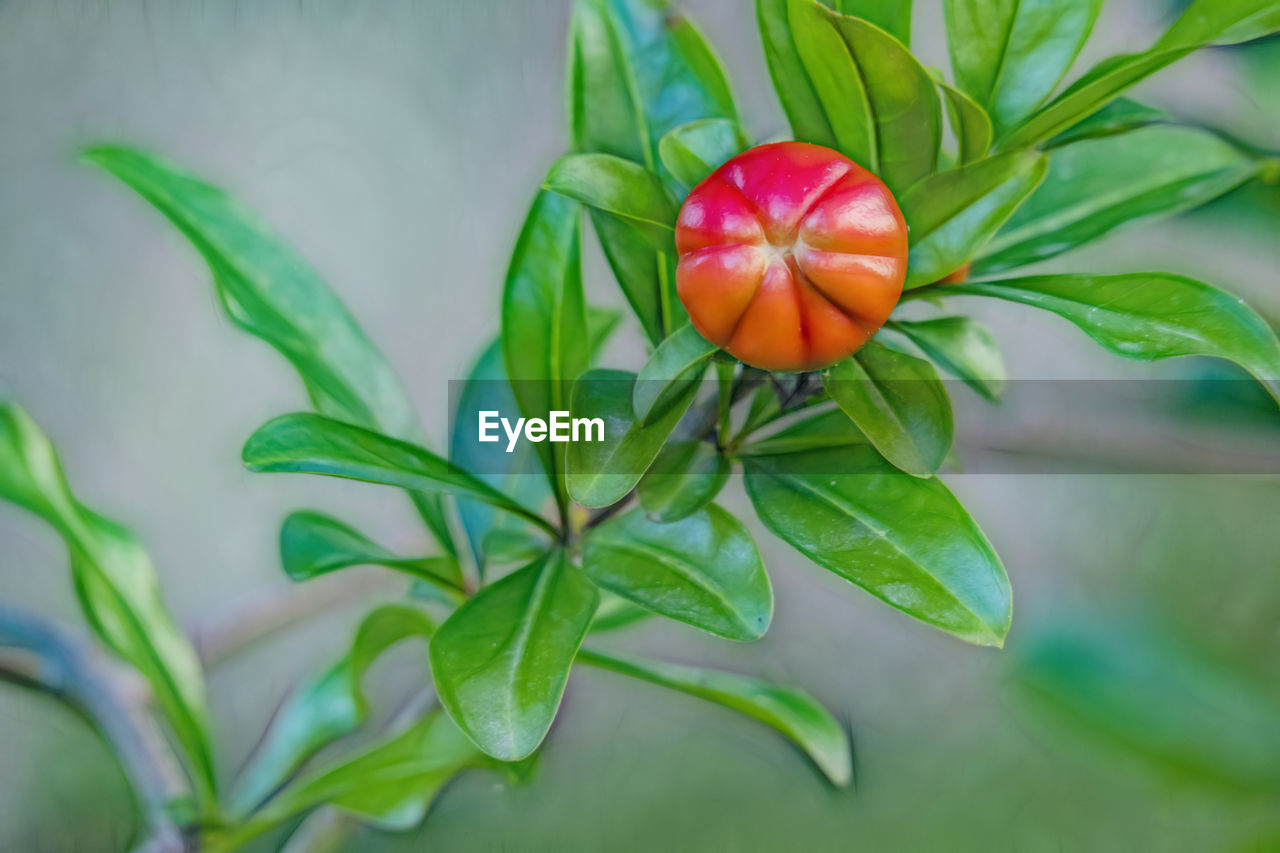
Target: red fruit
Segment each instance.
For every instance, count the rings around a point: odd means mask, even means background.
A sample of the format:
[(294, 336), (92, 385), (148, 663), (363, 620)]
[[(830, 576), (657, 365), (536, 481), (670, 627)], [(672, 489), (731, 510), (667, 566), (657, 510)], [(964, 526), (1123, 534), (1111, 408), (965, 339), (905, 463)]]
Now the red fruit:
[(699, 333), (747, 364), (773, 371), (805, 371), (828, 365), (854, 353), (881, 328), (900, 298), (907, 264), (907, 226), (892, 194), (878, 178), (836, 151), (807, 143), (787, 142), (757, 146), (729, 160), (689, 193), (676, 225), (678, 294)]

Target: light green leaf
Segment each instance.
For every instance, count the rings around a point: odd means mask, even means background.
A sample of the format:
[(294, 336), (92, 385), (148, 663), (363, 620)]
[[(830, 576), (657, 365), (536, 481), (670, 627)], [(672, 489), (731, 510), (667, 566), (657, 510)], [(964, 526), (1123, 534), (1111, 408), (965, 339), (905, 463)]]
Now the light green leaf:
[(655, 250), (664, 251), (672, 250), (676, 211), (658, 175), (635, 162), (606, 154), (588, 153), (566, 155), (552, 165), (544, 182), (544, 189), (576, 200), (619, 219), (651, 242)]
[(579, 503), (589, 507), (609, 506), (621, 499), (637, 484), (697, 395), (698, 385), (692, 383), (667, 412), (647, 427), (637, 423), (633, 413), (634, 374), (613, 370), (592, 370), (579, 379), (574, 392), (572, 412), (574, 418), (601, 418), (604, 423), (604, 441), (580, 441), (569, 444), (567, 456), (567, 482), (570, 495)]
[(869, 444), (867, 439), (842, 410), (835, 408), (809, 415), (769, 435), (757, 439), (739, 451), (738, 456), (791, 454), (807, 451)]
[(633, 407), (635, 416), (643, 426), (650, 426), (665, 414), (694, 387), (700, 383), (707, 363), (718, 348), (704, 339), (691, 324), (680, 328), (660, 344), (638, 374), (633, 391)]
[(744, 456), (747, 491), (759, 517), (770, 530), (819, 565), (856, 584), (897, 609), (973, 644), (1001, 646), (1011, 621), (1012, 599), (1008, 580), (1000, 560), (972, 518), (938, 479), (909, 477), (891, 467), (871, 446), (861, 445), (791, 454)]
[(641, 606), (728, 639), (744, 641), (762, 637), (771, 620), (773, 603), (771, 588), (762, 561), (746, 528), (729, 513), (713, 504), (679, 521), (664, 524), (650, 520), (641, 510), (633, 510), (588, 530), (584, 543), (583, 570), (599, 586)]
[(1075, 324), (1103, 347), (1123, 357), (1146, 361), (1186, 355), (1214, 356), (1231, 360), (1250, 372), (1280, 401), (1280, 343), (1266, 321), (1239, 298), (1198, 281), (1178, 275), (1155, 273), (1112, 275), (1067, 275), (1039, 276), (948, 286), (946, 293), (991, 296), (1050, 310)]
[(1169, 113), (1121, 96), (1081, 121), (1058, 134), (1046, 143), (1045, 148), (1055, 148), (1077, 141), (1114, 135), (1149, 125), (1172, 121)]
[(869, 343), (851, 357), (825, 370), (823, 374), (824, 388), (841, 409), (884, 457), (896, 467), (918, 477), (928, 477), (938, 470), (951, 446), (953, 435), (953, 419), (950, 399), (934, 368), (929, 362), (875, 343)]
[(1174, 24), (1158, 42), (1157, 47), (1165, 48), (1236, 44), (1264, 37), (1280, 30), (1280, 5), (1274, 0), (1193, 0)]
[(916, 184), (899, 198), (908, 223), (911, 246), (905, 287), (909, 289), (937, 282), (973, 259), (1045, 177), (1049, 159), (1038, 152), (1024, 151), (998, 154), (958, 168), (935, 174)]
[(716, 497), (727, 481), (730, 470), (730, 463), (715, 445), (707, 441), (669, 441), (659, 453), (653, 464), (637, 485), (639, 501), (649, 517), (660, 522), (678, 521), (707, 505)]
[(998, 402), (1007, 378), (1004, 362), (995, 339), (986, 327), (967, 317), (955, 316), (919, 321), (891, 321), (888, 327), (905, 335), (929, 358), (945, 370), (960, 379), (982, 396), (992, 402)]
[(675, 127), (662, 137), (658, 146), (660, 161), (667, 171), (685, 193), (700, 183), (725, 162), (750, 146), (750, 141), (740, 126), (730, 119), (710, 118)]
[(839, 147), (839, 142), (815, 86), (808, 73), (792, 30), (790, 15), (791, 0), (756, 0), (757, 25), (761, 35), (766, 61), (775, 90), (796, 139), (833, 148)]
[(1217, 135), (1198, 128), (1160, 124), (1117, 135), (1071, 143), (1055, 150), (1045, 180), (989, 243), (976, 269), (986, 273), (1024, 266), (1073, 249), (1118, 229), (1158, 216), (1168, 216), (1202, 204), (1233, 189), (1257, 173), (1258, 162)]
[(910, 46), (912, 0), (831, 0), (830, 4), (838, 13), (863, 19), (886, 31), (905, 46)]
[(980, 105), (965, 93), (943, 82), (939, 82), (938, 86), (943, 92), (950, 123), (959, 145), (959, 161), (961, 165), (974, 162), (986, 155), (992, 142), (993, 130), (991, 119)]
[(242, 451), (243, 462), (251, 471), (271, 473), (310, 473), (396, 486), (403, 488), (474, 498), (522, 517), (549, 531), (554, 529), (541, 516), (471, 475), (461, 471), (423, 448), (339, 421), (308, 413), (294, 413), (278, 417), (261, 426), (247, 441)]
[(795, 688), (774, 685), (749, 677), (707, 669), (688, 667), (662, 662), (620, 657), (583, 649), (577, 657), (582, 663), (632, 677), (713, 702), (744, 714), (775, 729), (798, 746), (834, 785), (845, 787), (853, 781), (852, 748), (846, 732), (839, 722), (809, 694)]
[(639, 607), (620, 597), (606, 591), (602, 591), (598, 606), (590, 628), (590, 633), (595, 634), (619, 630), (656, 615), (653, 611)]
[(200, 803), (211, 808), (217, 794), (202, 670), (194, 650), (170, 617), (161, 598), (153, 565), (142, 546), (129, 531), (82, 505), (70, 489), (53, 444), (23, 410), (14, 404), (0, 399), (0, 498), (36, 514), (62, 537), (70, 553), (71, 577), (84, 616), (96, 637), (144, 676), (180, 745)]
[(486, 753), (504, 761), (518, 760), (532, 753), (544, 738), (556, 714), (573, 659), (591, 622), (599, 596), (594, 587), (559, 551), (488, 586), (451, 615), (431, 642), (430, 653), (434, 681), (442, 703), (467, 736)]

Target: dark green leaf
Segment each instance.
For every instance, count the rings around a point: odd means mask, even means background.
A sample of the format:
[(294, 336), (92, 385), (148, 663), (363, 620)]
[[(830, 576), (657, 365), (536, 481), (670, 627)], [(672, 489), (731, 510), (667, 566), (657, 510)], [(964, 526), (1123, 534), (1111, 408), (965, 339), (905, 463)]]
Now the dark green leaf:
[(1048, 158), (1042, 154), (1026, 151), (1000, 154), (931, 176), (913, 186), (899, 198), (909, 226), (911, 244), (906, 281), (908, 289), (937, 282), (958, 269), (975, 257), (1018, 207), (1035, 189), (1043, 179), (1048, 167)]
[(620, 220), (650, 241), (656, 250), (665, 251), (672, 249), (676, 211), (659, 176), (637, 163), (608, 154), (588, 153), (566, 155), (552, 165), (544, 182), (545, 190), (574, 199)]
[(486, 753), (504, 761), (518, 760), (532, 753), (544, 738), (556, 714), (573, 659), (594, 615), (598, 593), (580, 571), (568, 564), (563, 552), (557, 552), (488, 586), (450, 616), (431, 643), (430, 652), (434, 681), (442, 703), (467, 736)]
[(876, 449), (896, 467), (915, 476), (928, 477), (938, 470), (951, 446), (953, 435), (953, 420), (950, 399), (934, 368), (928, 361), (870, 342), (853, 356), (825, 370), (822, 378), (827, 392)]
[(650, 151), (648, 131), (618, 24), (604, 0), (577, 0), (574, 5), (569, 34), (570, 48), (568, 79), (570, 124), (574, 147), (577, 151), (607, 153), (649, 165)]
[(962, 165), (977, 161), (987, 154), (992, 141), (993, 129), (991, 120), (983, 108), (967, 94), (940, 81), (938, 86), (943, 92), (949, 119), (959, 147), (959, 161)]
[(1089, 36), (1102, 5), (1102, 0), (947, 0), (945, 5), (948, 39), (957, 84), (987, 109), (997, 129), (1007, 127), (1026, 117), (1053, 92), (1072, 64)]
[(649, 517), (660, 522), (678, 521), (710, 503), (722, 489), (730, 472), (729, 462), (715, 445), (706, 441), (689, 440), (685, 441), (672, 441), (666, 444), (637, 486), (639, 500)]
[(704, 339), (690, 323), (677, 330), (660, 344), (638, 374), (633, 391), (633, 407), (635, 416), (643, 426), (650, 426), (669, 411), (674, 405), (688, 394), (691, 386), (696, 387), (701, 380), (707, 363), (718, 348)]
[(648, 240), (635, 234), (634, 230), (624, 222), (603, 212), (591, 209), (589, 215), (609, 265), (630, 307), (637, 317), (651, 343), (658, 344), (664, 338), (662, 318), (665, 304), (671, 311), (676, 303), (675, 278), (676, 257), (674, 253), (655, 252)]
[(389, 551), (346, 524), (332, 517), (314, 511), (296, 511), (286, 518), (280, 533), (280, 552), (285, 573), (294, 581), (301, 581), (344, 568), (361, 565), (379, 565), (399, 571), (457, 592), (462, 589), (462, 575), (457, 559), (451, 556), (416, 558), (403, 558)]
[(145, 677), (183, 750), (196, 791), (204, 806), (217, 797), (203, 677), (196, 653), (167, 612), (158, 589), (154, 567), (142, 546), (129, 531), (82, 505), (71, 491), (52, 442), (17, 405), (0, 400), (0, 497), (39, 516), (62, 537), (70, 553), (71, 576), (84, 617), (98, 638)]
[(975, 522), (939, 480), (906, 476), (885, 462), (873, 448), (865, 445), (772, 456), (745, 456), (746, 488), (764, 525), (816, 563), (845, 578), (905, 613), (977, 645), (1001, 645), (1009, 628), (1012, 604), (1010, 587), (1001, 562)]
[(1004, 362), (994, 338), (986, 327), (967, 317), (943, 317), (922, 321), (905, 321), (891, 322), (889, 327), (904, 334), (932, 360), (945, 370), (959, 378), (981, 395), (992, 402), (997, 402), (1004, 388), (1006, 373)]
[(256, 472), (311, 473), (397, 486), (401, 488), (475, 498), (525, 518), (548, 530), (554, 529), (541, 517), (475, 477), (456, 468), (423, 448), (339, 421), (308, 413), (295, 413), (277, 417), (258, 429), (245, 444), (242, 455), (245, 466)]
[(710, 118), (675, 127), (660, 139), (658, 147), (661, 163), (685, 193), (700, 183), (722, 164), (748, 147), (750, 142), (742, 128), (730, 119)]
[(570, 444), (567, 455), (567, 482), (570, 494), (577, 502), (589, 507), (609, 506), (621, 499), (634, 487), (651, 464), (697, 394), (698, 384), (691, 385), (669, 410), (648, 427), (636, 422), (633, 412), (634, 375), (625, 372), (610, 370), (592, 370), (579, 379), (574, 391), (572, 412), (574, 418), (601, 418), (604, 422), (604, 441), (578, 441)]
[(794, 36), (790, 19), (790, 7), (792, 0), (756, 0), (757, 23), (762, 39), (766, 61), (776, 92), (796, 139), (833, 148), (839, 147), (839, 142), (814, 85), (810, 79)]
[(1267, 322), (1237, 297), (1190, 278), (1170, 274), (1140, 273), (1103, 276), (1073, 275), (1040, 276), (949, 286), (946, 293), (992, 296), (1053, 311), (1073, 323), (1106, 349), (1124, 357), (1146, 361), (1185, 355), (1213, 356), (1232, 360), (1254, 375), (1280, 401), (1280, 344)]
[(664, 524), (650, 520), (641, 510), (634, 510), (590, 529), (584, 541), (583, 570), (599, 586), (650, 610), (731, 640), (755, 640), (764, 634), (771, 620), (773, 601), (769, 581), (756, 547), (745, 527), (729, 513), (713, 504), (679, 521)]
[(1054, 148), (1076, 141), (1113, 135), (1149, 125), (1167, 122), (1171, 117), (1164, 111), (1147, 106), (1128, 98), (1120, 97), (1086, 118), (1055, 136), (1045, 144), (1047, 148)]
[(912, 5), (911, 0), (831, 0), (830, 4), (838, 13), (863, 19), (886, 31), (905, 46), (910, 46), (911, 19)]
[(1160, 124), (1123, 134), (1071, 143), (1055, 150), (1045, 180), (992, 239), (976, 267), (986, 273), (1019, 267), (1055, 256), (1145, 218), (1170, 215), (1200, 205), (1238, 186), (1258, 172), (1258, 162), (1215, 134), (1196, 128)]
[(741, 675), (654, 661), (621, 658), (585, 649), (579, 652), (578, 659), (583, 663), (626, 675), (713, 702), (744, 714), (777, 730), (800, 748), (832, 783), (838, 786), (846, 786), (852, 782), (852, 748), (844, 728), (812, 696), (798, 689), (774, 685)]

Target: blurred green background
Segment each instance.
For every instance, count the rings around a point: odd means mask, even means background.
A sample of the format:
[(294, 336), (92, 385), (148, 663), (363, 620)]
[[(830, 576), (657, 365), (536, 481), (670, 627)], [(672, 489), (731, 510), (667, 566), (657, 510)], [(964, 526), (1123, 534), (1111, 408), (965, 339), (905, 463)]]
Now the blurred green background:
[[(161, 152), (232, 190), (281, 231), (325, 274), (403, 376), (439, 446), (447, 424), (448, 388), (496, 329), (501, 280), (518, 224), (547, 164), (565, 149), (562, 68), (569, 0), (443, 2), (8, 2), (0, 5), (0, 384), (50, 432), (83, 499), (137, 531), (156, 560), (168, 604), (197, 638), (266, 596), (288, 590), (275, 553), (279, 519), (301, 505), (336, 512), (393, 547), (414, 551), (426, 544), (399, 495), (372, 487), (249, 475), (238, 463), (243, 438), (273, 414), (306, 407), (302, 390), (283, 361), (223, 319), (203, 265), (176, 233), (129, 193), (74, 158), (91, 141), (122, 141)], [(850, 722), (857, 752), (857, 789), (834, 793), (772, 732), (711, 705), (601, 672), (576, 672), (535, 780), (517, 788), (490, 774), (470, 773), (448, 788), (419, 834), (354, 836), (358, 850), (1263, 850), (1280, 829), (1276, 796), (1208, 781), (1202, 768), (1173, 774), (1044, 711), (1015, 687), (1015, 667), (1052, 629), (1094, 638), (1115, 626), (1158, 626), (1220, 676), (1245, 678), (1270, 703), (1280, 682), (1280, 483), (1275, 476), (956, 475), (947, 478), (1004, 556), (1015, 591), (1015, 622), (1005, 652), (968, 647), (897, 614), (756, 530), (777, 591), (775, 625), (761, 643), (732, 645), (670, 622), (648, 624), (614, 640), (618, 646), (686, 662), (712, 664), (804, 686)], [(47, 700), (5, 687), (0, 703), (0, 850), (121, 850), (130, 837), (129, 797), (108, 754), (81, 722)], [(1275, 188), (1251, 189), (1187, 218), (1117, 236), (1044, 265), (1047, 270), (1184, 272), (1240, 293), (1271, 318), (1280, 316), (1280, 219)], [(282, 696), (301, 675), (337, 655), (368, 603), (397, 593), (366, 570), (367, 595), (330, 577), (342, 604), (235, 657), (208, 675), (223, 777), (232, 777)], [(1277, 148), (1280, 52), (1274, 43), (1196, 54), (1137, 90), (1137, 97)], [(1186, 376), (1187, 365), (1140, 366), (1108, 357), (1062, 321), (1015, 306), (966, 301), (1003, 343), (1013, 379)], [(62, 544), (30, 518), (0, 506), (0, 599), (77, 624)], [(690, 0), (686, 5), (726, 61), (748, 127), (759, 140), (784, 133), (746, 0)], [(1080, 64), (1151, 41), (1169, 14), (1164, 3), (1112, 0)], [(377, 664), (372, 692), (387, 713), (404, 686), (427, 677), (421, 649), (401, 648)], [(938, 4), (921, 0), (916, 9), (917, 50), (944, 65)], [(590, 287), (598, 301), (620, 305), (599, 257), (590, 257)], [(616, 365), (636, 364), (643, 355), (634, 333), (610, 355)], [(1248, 731), (1213, 706), (1205, 710), (1224, 736)], [(1163, 731), (1164, 695), (1153, 691), (1151, 728)]]

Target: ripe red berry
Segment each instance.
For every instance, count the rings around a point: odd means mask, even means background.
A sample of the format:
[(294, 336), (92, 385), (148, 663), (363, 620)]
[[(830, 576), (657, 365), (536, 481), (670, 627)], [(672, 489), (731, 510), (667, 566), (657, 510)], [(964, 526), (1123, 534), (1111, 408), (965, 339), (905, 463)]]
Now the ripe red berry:
[(892, 194), (878, 178), (838, 152), (808, 143), (787, 142), (757, 146), (729, 160), (692, 191), (680, 211), (676, 229), (678, 294), (699, 333), (747, 364), (773, 371), (804, 371), (828, 365), (855, 352), (881, 328), (900, 298), (907, 264), (907, 226)]

